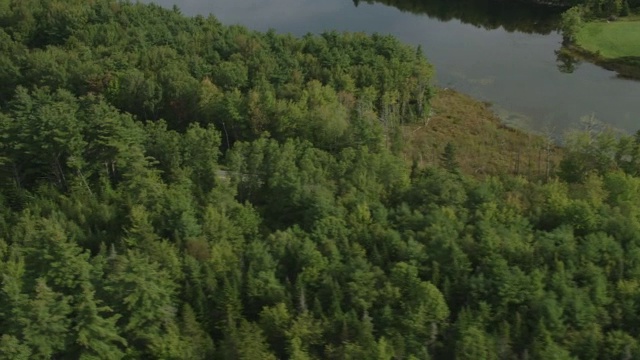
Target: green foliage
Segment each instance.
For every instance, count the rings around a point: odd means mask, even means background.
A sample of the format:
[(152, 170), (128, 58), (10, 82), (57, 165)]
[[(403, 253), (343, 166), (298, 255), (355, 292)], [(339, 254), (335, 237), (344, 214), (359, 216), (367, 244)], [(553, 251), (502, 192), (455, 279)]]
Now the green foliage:
[(537, 182), (506, 174), (480, 179), (463, 174), (454, 145), (445, 146), (440, 166), (410, 168), (399, 154), (402, 127), (422, 119), (429, 110), (431, 69), (419, 51), (403, 46), (390, 36), (328, 33), (301, 38), (223, 26), (214, 17), (187, 18), (156, 6), (128, 2), (13, 1), (0, 7), (0, 195), (0, 359), (63, 358), (98, 359), (152, 358), (169, 359), (447, 359), (574, 359), (635, 358), (639, 356), (640, 270), (639, 139), (592, 128), (569, 135), (559, 177)]
[(491, 339), (487, 339), (487, 335), (481, 330), (476, 327), (471, 326), (463, 330), (460, 335), (460, 340), (456, 343), (455, 358), (463, 360), (470, 359), (468, 360), (475, 359), (490, 360), (497, 359), (496, 353), (492, 349)]
[(77, 338), (75, 343), (78, 348), (77, 353), (80, 359), (121, 359), (125, 356), (122, 347), (126, 346), (126, 342), (118, 333), (116, 322), (120, 316), (116, 315), (106, 318), (101, 316), (100, 312), (111, 312), (111, 309), (107, 307), (98, 307), (94, 298), (94, 292), (86, 285), (79, 301), (78, 300), (76, 323), (74, 330), (77, 331)]
[(446, 169), (451, 172), (455, 172), (459, 166), (456, 160), (456, 150), (455, 146), (450, 141), (445, 147), (443, 154), (441, 156), (441, 165)]
[(583, 25), (583, 8), (576, 6), (569, 9), (562, 14), (560, 24), (564, 40), (571, 42), (574, 42), (578, 33)]

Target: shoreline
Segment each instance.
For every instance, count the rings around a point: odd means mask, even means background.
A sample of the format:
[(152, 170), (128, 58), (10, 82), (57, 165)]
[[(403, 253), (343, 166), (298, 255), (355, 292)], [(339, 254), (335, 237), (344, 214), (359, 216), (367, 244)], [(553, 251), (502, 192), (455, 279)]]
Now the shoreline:
[(577, 33), (573, 42), (569, 44), (562, 44), (561, 52), (576, 59), (589, 62), (611, 71), (615, 71), (620, 78), (635, 80), (640, 80), (640, 54), (636, 43), (639, 38), (626, 35), (640, 29), (640, 16), (632, 15), (611, 21), (595, 20), (583, 24)]
[(577, 44), (566, 44), (561, 47), (560, 52), (565, 55), (567, 55), (579, 61), (585, 61), (596, 65), (608, 70), (616, 72), (619, 78), (631, 80), (640, 80), (640, 57), (636, 58), (631, 57), (629, 58), (608, 58), (601, 55), (585, 49)]

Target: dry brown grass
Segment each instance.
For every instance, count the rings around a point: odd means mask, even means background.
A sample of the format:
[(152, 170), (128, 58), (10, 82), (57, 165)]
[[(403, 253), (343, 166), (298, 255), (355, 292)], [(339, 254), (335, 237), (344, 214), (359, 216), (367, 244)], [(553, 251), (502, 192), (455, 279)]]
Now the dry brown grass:
[(432, 100), (432, 116), (420, 124), (413, 124), (402, 129), (405, 142), (404, 156), (409, 161), (415, 161), (421, 166), (434, 165), (438, 163), (447, 143), (451, 142), (456, 148), (456, 158), (463, 172), (477, 176), (508, 174), (517, 174), (532, 178), (545, 178), (552, 174), (561, 156), (561, 149), (550, 140), (542, 136), (505, 126), (487, 105), (468, 96), (451, 90), (441, 89)]

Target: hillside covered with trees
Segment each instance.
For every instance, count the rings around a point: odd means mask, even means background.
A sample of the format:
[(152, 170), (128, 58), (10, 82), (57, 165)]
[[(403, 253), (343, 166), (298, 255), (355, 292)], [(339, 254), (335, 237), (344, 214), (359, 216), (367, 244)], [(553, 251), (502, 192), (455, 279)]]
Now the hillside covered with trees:
[(432, 70), (420, 50), (408, 47), (389, 36), (329, 32), (300, 38), (221, 24), (213, 17), (184, 18), (177, 9), (105, 0), (0, 0), (0, 359), (639, 359), (640, 355), (640, 139), (593, 128), (567, 137), (565, 155), (558, 168), (524, 177), (504, 172), (477, 176), (463, 172), (454, 144), (434, 155), (440, 163), (427, 165), (406, 160), (404, 129), (429, 120), (433, 95)]

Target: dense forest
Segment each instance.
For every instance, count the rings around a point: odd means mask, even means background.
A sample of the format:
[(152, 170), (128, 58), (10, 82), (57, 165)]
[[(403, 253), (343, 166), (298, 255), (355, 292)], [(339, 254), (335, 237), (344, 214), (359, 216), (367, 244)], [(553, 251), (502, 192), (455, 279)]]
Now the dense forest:
[(627, 16), (640, 10), (640, 0), (575, 0), (572, 5), (581, 7), (588, 15), (590, 17), (594, 17), (599, 18), (608, 17)]
[(606, 19), (616, 21), (618, 16), (628, 16), (640, 12), (640, 0), (573, 0), (570, 5), (573, 6), (563, 14), (563, 23), (561, 27), (566, 36), (567, 28), (567, 23), (577, 18), (582, 18), (585, 20), (591, 20)]
[(300, 38), (221, 24), (213, 17), (184, 17), (178, 9), (106, 0), (0, 0), (0, 359), (559, 359), (640, 359), (640, 137), (623, 136), (595, 126), (568, 136), (558, 172), (524, 178), (505, 172), (479, 176), (461, 171), (455, 145), (437, 154), (440, 164), (426, 166), (403, 158), (403, 127), (429, 120), (433, 71), (419, 49), (408, 47), (389, 36), (329, 32)]

